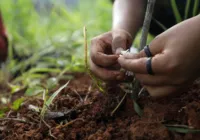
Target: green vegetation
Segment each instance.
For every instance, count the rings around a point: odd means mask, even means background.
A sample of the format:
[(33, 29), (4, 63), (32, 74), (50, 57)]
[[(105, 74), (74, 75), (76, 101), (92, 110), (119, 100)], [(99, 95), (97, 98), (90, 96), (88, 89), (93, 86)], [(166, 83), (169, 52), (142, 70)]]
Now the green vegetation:
[[(43, 94), (48, 95), (49, 90), (58, 86), (58, 80), (64, 80), (69, 81), (72, 77), (69, 75), (63, 75), (67, 72), (80, 72), (85, 71), (84, 62), (84, 44), (83, 27), (86, 26), (87, 28), (88, 42), (93, 37), (99, 34), (110, 30), (112, 17), (111, 18), (112, 6), (107, 0), (100, 0), (92, 1), (88, 0), (80, 1), (80, 4), (73, 9), (71, 9), (62, 3), (54, 1), (51, 8), (40, 9), (40, 12), (37, 11), (33, 2), (25, 0), (19, 0), (16, 2), (12, 0), (0, 1), (0, 8), (2, 12), (7, 31), (9, 38), (9, 58), (6, 64), (3, 65), (0, 74), (0, 83), (8, 87), (9, 91), (5, 91), (6, 98), (11, 92), (13, 96), (17, 91), (25, 90), (25, 96), (29, 97), (32, 96), (44, 96)], [(13, 103), (12, 108), (17, 109), (24, 99), (20, 99)], [(6, 100), (5, 105), (11, 100)]]

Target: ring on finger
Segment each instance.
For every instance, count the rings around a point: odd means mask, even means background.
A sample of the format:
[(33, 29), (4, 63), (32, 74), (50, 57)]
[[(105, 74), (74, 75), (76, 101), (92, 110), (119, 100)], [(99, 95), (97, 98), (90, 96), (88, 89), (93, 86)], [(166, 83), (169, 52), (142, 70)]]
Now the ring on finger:
[(147, 45), (144, 47), (144, 51), (147, 57), (152, 57), (153, 56), (150, 50), (149, 45)]
[(149, 57), (146, 62), (146, 67), (148, 74), (153, 75), (154, 75), (154, 73), (152, 69), (152, 57)]

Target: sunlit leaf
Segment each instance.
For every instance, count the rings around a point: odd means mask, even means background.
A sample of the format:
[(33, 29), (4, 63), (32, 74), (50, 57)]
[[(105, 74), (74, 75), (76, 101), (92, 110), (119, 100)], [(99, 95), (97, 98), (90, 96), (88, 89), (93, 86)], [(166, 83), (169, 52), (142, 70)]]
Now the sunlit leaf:
[(25, 99), (22, 97), (14, 101), (11, 108), (14, 110), (18, 110), (21, 105), (24, 101)]
[(62, 86), (50, 96), (48, 100), (45, 100), (43, 106), (41, 113), (41, 117), (43, 118), (45, 113), (47, 109), (47, 107), (49, 107), (52, 103), (55, 98), (62, 90), (68, 86), (69, 82), (69, 81), (64, 85)]
[(8, 85), (11, 89), (11, 94), (14, 93), (15, 93), (20, 90), (22, 89), (22, 87), (18, 85), (14, 85), (10, 83), (8, 83)]
[(50, 77), (47, 81), (47, 88), (50, 90), (54, 88), (58, 85), (58, 81), (57, 78), (53, 77), (51, 79)]
[(35, 87), (31, 87), (26, 90), (25, 95), (28, 96), (35, 96), (41, 93), (45, 90), (43, 87), (37, 86), (33, 86)]

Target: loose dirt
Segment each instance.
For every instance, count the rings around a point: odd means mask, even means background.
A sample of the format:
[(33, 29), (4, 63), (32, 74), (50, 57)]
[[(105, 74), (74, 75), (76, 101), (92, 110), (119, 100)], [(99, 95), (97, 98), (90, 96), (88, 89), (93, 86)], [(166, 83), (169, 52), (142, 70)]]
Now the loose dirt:
[(77, 74), (74, 80), (71, 81), (69, 86), (62, 91), (56, 98), (53, 103), (48, 109), (48, 113), (43, 121), (39, 116), (39, 113), (28, 108), (32, 105), (42, 108), (43, 102), (41, 99), (29, 99), (22, 105), (18, 111), (9, 111), (7, 114), (7, 118), (15, 118), (15, 120), (7, 120), (6, 117), (0, 120), (0, 139), (11, 140), (48, 140), (52, 139), (65, 140), (196, 140), (200, 139), (200, 134), (194, 134), (190, 133), (184, 134), (169, 131), (164, 124), (179, 125), (186, 125), (192, 128), (200, 129), (200, 83), (196, 81), (189, 90), (175, 97), (171, 97), (163, 99), (153, 99), (148, 96), (141, 97), (138, 102), (144, 111), (143, 117), (139, 117), (133, 108), (133, 103), (128, 94), (124, 101), (112, 117), (110, 114), (118, 104), (124, 95), (124, 92), (118, 87), (113, 87), (108, 90), (108, 94), (102, 94), (99, 90), (92, 88), (92, 82), (89, 77), (83, 74)]

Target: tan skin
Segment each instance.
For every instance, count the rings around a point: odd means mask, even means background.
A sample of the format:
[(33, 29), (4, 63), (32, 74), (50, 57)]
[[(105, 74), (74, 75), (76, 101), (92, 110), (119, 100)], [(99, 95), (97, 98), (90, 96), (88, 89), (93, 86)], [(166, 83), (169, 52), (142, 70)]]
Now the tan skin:
[[(127, 49), (129, 44), (123, 43), (121, 42), (129, 42), (126, 40), (132, 40), (128, 36), (131, 34), (133, 39), (137, 31), (136, 27), (138, 27), (140, 23), (135, 21), (131, 26), (127, 26), (131, 23), (119, 24), (120, 22), (113, 23), (113, 31), (110, 32), (97, 37), (92, 41), (91, 56), (91, 70), (100, 78), (104, 80), (110, 81), (115, 80), (123, 80), (124, 77), (122, 72), (119, 71), (119, 69), (110, 69), (118, 64), (123, 68), (130, 71), (134, 72), (136, 74), (136, 78), (140, 81), (149, 92), (151, 96), (160, 97), (179, 92), (190, 84), (199, 77), (200, 65), (197, 64), (200, 58), (200, 15), (197, 16), (176, 25), (159, 35), (152, 41), (150, 45), (150, 49), (153, 55), (152, 62), (152, 68), (155, 74), (154, 76), (147, 74), (146, 68), (146, 64), (147, 58), (143, 50), (137, 54), (128, 53), (122, 56), (117, 55), (116, 48)], [(115, 31), (118, 31), (118, 44), (124, 44), (120, 46), (114, 46), (112, 42), (116, 38), (113, 38)], [(126, 20), (126, 16), (122, 16), (117, 20), (113, 20), (113, 22), (121, 20)], [(99, 54), (103, 54), (101, 58), (96, 59), (95, 55)], [(103, 57), (107, 57), (107, 63), (105, 66)], [(136, 5), (136, 1), (141, 4), (135, 6), (143, 5), (141, 1), (134, 0)], [(112, 53), (106, 53), (108, 49), (113, 50)], [(143, 14), (137, 15), (142, 17), (138, 19), (143, 20)], [(122, 0), (118, 0), (119, 4)], [(101, 49), (106, 47), (107, 45), (107, 49)]]

